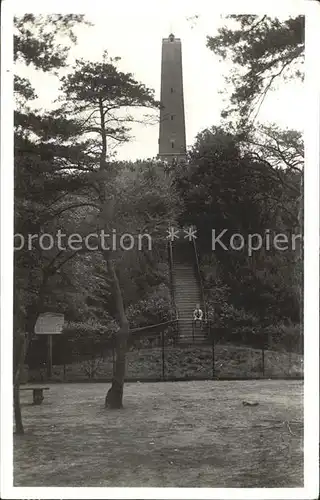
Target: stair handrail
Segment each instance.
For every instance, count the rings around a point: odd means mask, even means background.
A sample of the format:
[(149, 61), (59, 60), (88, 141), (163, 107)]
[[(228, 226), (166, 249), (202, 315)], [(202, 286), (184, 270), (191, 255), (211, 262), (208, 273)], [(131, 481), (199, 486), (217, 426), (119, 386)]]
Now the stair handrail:
[(172, 318), (177, 319), (177, 312), (176, 308), (175, 297), (173, 279), (173, 254), (172, 241), (168, 239), (168, 243), (169, 263), (170, 283), (171, 303), (172, 306), (174, 310), (172, 314)]
[(193, 244), (196, 260), (196, 265), (198, 280), (199, 280), (201, 297), (204, 309), (204, 317), (206, 321), (207, 319), (207, 308), (204, 293), (204, 288), (201, 274), (200, 269), (200, 265), (199, 260), (196, 243), (195, 238), (192, 238), (193, 242)]
[(138, 327), (130, 329), (130, 335), (132, 334), (136, 334), (140, 333), (149, 332), (153, 330), (160, 332), (164, 330), (171, 325), (172, 325), (176, 324), (177, 320), (173, 319), (175, 320), (170, 320), (153, 325), (147, 325), (142, 327)]

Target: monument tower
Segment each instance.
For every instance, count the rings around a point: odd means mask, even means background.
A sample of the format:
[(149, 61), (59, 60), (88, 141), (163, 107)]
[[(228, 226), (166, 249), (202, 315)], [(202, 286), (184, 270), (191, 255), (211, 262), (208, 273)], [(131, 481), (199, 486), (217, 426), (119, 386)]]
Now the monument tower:
[(186, 158), (186, 144), (185, 123), (182, 70), (182, 59), (181, 40), (170, 33), (168, 38), (162, 39), (161, 87), (161, 94), (160, 99), (161, 103), (159, 135), (159, 159), (170, 163)]

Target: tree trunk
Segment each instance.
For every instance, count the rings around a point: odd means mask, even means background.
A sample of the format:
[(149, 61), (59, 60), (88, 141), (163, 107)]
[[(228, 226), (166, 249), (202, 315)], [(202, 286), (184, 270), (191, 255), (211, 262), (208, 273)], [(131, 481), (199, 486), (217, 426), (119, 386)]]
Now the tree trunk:
[[(120, 409), (123, 405), (123, 391), (126, 369), (126, 358), (127, 344), (129, 333), (129, 325), (125, 313), (120, 284), (108, 251), (101, 251), (106, 263), (108, 271), (112, 280), (115, 299), (120, 329), (117, 334), (116, 339), (115, 351), (116, 355), (115, 368), (111, 386), (107, 393), (105, 400), (105, 407), (112, 409)], [(105, 178), (99, 184), (99, 193), (101, 225), (108, 230), (108, 227), (113, 219), (115, 200), (113, 196), (107, 196), (107, 191), (105, 183)], [(107, 172), (107, 138), (105, 116), (102, 99), (99, 97), (100, 124), (101, 128), (102, 147), (100, 159), (100, 172)]]
[[(15, 422), (15, 430), (16, 434), (24, 434), (24, 429), (22, 419), (20, 400), (20, 387), (22, 367), (24, 364), (25, 356), (30, 346), (34, 333), (34, 329), (39, 312), (43, 304), (44, 298), (44, 289), (47, 280), (45, 278), (40, 288), (39, 296), (35, 306), (26, 314), (19, 305), (19, 299), (16, 291), (14, 307), (15, 308), (14, 317), (13, 348), (13, 398)], [(27, 339), (25, 339), (25, 330), (27, 333)]]
[(15, 427), (15, 432), (20, 435), (24, 434), (20, 402), (20, 384), (21, 368), (24, 362), (24, 334), (18, 333), (16, 334), (15, 351), (15, 357), (14, 376), (13, 397), (14, 405)]
[(117, 306), (120, 328), (116, 336), (116, 343), (115, 350), (116, 354), (115, 369), (111, 387), (108, 391), (105, 400), (105, 407), (112, 409), (118, 409), (123, 407), (123, 389), (126, 371), (126, 359), (127, 345), (129, 333), (129, 324), (125, 314), (122, 295), (118, 278), (112, 263), (106, 255), (106, 260), (108, 269), (113, 281), (114, 292)]

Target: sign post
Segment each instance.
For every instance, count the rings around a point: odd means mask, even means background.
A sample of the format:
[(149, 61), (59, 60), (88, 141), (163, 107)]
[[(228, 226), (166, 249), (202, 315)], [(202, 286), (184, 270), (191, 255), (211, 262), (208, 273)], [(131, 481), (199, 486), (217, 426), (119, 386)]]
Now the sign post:
[(50, 379), (52, 375), (52, 334), (49, 334), (48, 337), (48, 346), (47, 365), (47, 375), (48, 379)]
[(37, 321), (35, 327), (35, 334), (40, 335), (48, 335), (47, 344), (47, 376), (49, 380), (52, 375), (52, 335), (57, 334), (61, 334), (63, 329), (64, 321), (64, 315), (59, 313), (43, 313), (38, 316)]

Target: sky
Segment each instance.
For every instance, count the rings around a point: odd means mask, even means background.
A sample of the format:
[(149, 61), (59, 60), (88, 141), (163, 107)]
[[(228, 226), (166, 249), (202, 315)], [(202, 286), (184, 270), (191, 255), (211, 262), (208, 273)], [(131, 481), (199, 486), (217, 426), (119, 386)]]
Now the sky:
[[(86, 14), (86, 19), (93, 23), (92, 27), (81, 26), (76, 31), (78, 43), (71, 51), (69, 61), (71, 65), (77, 57), (93, 61), (101, 60), (103, 53), (106, 49), (111, 57), (118, 56), (122, 58), (118, 64), (120, 69), (127, 72), (132, 72), (137, 80), (154, 89), (156, 98), (160, 98), (161, 41), (172, 32), (182, 40), (183, 75), (187, 144), (191, 146), (198, 132), (206, 128), (220, 123), (220, 114), (224, 107), (224, 98), (221, 93), (226, 87), (224, 77), (232, 70), (229, 62), (220, 62), (217, 56), (206, 47), (206, 35), (215, 35), (224, 22), (226, 12), (219, 12), (212, 2), (170, 2), (166, 0), (153, 0), (147, 4), (144, 0), (133, 2), (106, 2), (103, 10), (94, 9)], [(302, 107), (295, 104), (302, 99), (302, 83), (290, 81), (279, 86), (278, 90), (268, 95), (260, 111), (258, 119), (262, 122), (274, 122), (283, 127), (302, 129)], [(135, 139), (117, 149), (117, 158), (124, 159), (156, 157), (158, 145), (158, 124), (154, 125), (134, 125), (132, 133)], [(36, 107), (50, 108), (58, 95), (59, 78), (24, 68), (20, 64), (16, 71), (22, 76), (27, 75), (36, 89), (39, 99), (34, 103)], [(274, 12), (284, 19), (289, 10)], [(75, 13), (83, 12), (80, 8)], [(196, 14), (197, 20), (192, 19)], [(296, 9), (293, 14), (299, 13)]]

